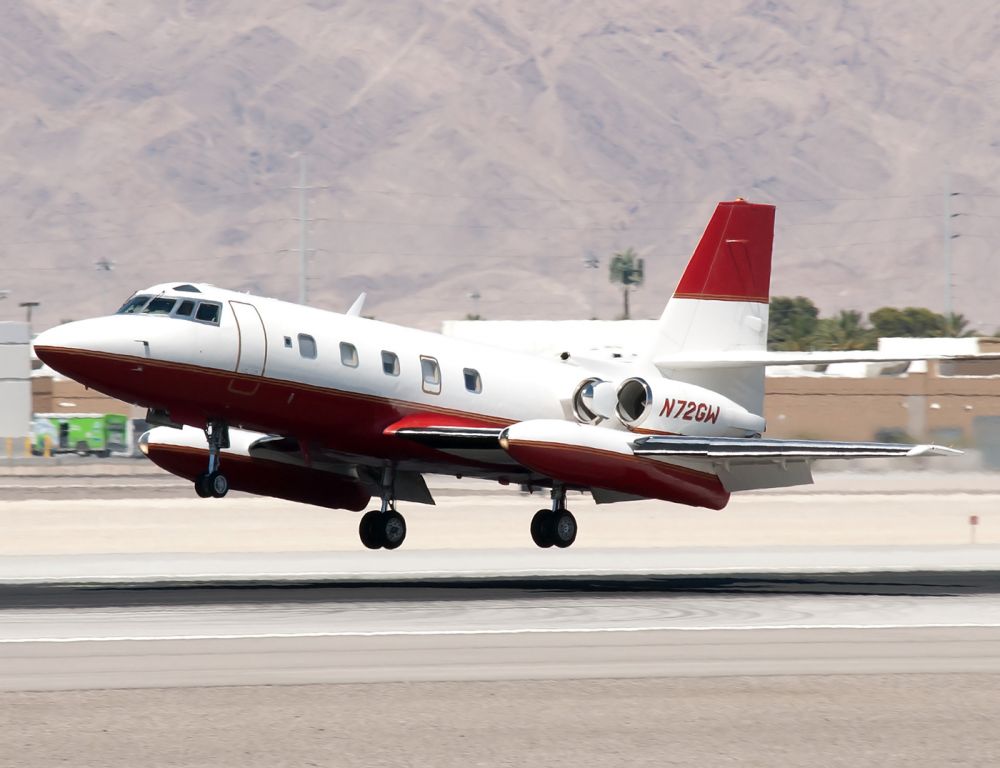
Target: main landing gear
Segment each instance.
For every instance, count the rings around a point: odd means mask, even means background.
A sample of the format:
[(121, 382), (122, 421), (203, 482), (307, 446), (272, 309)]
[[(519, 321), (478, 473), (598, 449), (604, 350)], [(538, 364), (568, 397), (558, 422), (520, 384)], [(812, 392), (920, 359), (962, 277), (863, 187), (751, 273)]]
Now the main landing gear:
[(228, 427), (225, 422), (217, 420), (210, 420), (205, 432), (208, 443), (209, 455), (208, 469), (197, 476), (194, 483), (195, 489), (198, 496), (203, 498), (212, 497), (219, 498), (223, 497), (228, 493), (229, 485), (227, 478), (220, 470), (220, 453), (223, 448), (228, 448), (230, 444), (229, 439)]
[(395, 508), (393, 481), (394, 477), (394, 468), (389, 464), (383, 470), (380, 481), (381, 501), (381, 509), (368, 511), (361, 519), (359, 526), (359, 535), (364, 546), (372, 550), (382, 548), (390, 550), (398, 548), (406, 538), (406, 520)]
[(532, 538), (537, 547), (546, 548), (554, 546), (561, 548), (569, 547), (574, 543), (577, 533), (577, 523), (575, 517), (565, 508), (565, 489), (560, 486), (553, 488), (551, 509), (540, 509), (533, 517), (530, 528)]

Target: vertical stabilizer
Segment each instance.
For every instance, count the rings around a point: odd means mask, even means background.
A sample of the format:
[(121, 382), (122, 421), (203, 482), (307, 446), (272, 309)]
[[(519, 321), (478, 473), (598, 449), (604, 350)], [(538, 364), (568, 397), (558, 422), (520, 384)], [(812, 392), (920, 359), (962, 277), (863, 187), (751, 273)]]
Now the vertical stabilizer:
[[(766, 351), (771, 260), (775, 210), (773, 206), (736, 201), (719, 203), (674, 293), (661, 316), (651, 355), (653, 361), (672, 355), (733, 351)], [(660, 367), (664, 375), (718, 391), (756, 414), (763, 414), (764, 366), (702, 369)]]

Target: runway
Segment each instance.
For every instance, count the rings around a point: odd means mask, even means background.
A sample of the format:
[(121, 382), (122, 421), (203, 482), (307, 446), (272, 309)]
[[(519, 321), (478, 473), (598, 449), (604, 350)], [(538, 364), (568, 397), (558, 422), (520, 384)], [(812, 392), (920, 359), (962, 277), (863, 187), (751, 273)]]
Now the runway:
[(835, 573), (291, 581), (287, 582), (6, 584), (0, 590), (0, 761), (5, 766), (269, 766), (277, 765), (366, 766), (571, 765), (584, 768), (612, 765), (924, 766), (996, 766), (1000, 745), (993, 725), (1000, 712), (1000, 576), (993, 572)]
[[(496, 493), (479, 497), (442, 494), (439, 507), (407, 509), (412, 536), (399, 552), (367, 552), (356, 543), (356, 516), (243, 497), (200, 503), (173, 490), (102, 486), (47, 490), (39, 497), (20, 487), (0, 511), (0, 765), (148, 766), (401, 765), (631, 765), (920, 766), (1000, 764), (1000, 741), (993, 726), (1000, 713), (1000, 527), (992, 512), (1000, 493), (992, 478), (962, 494), (951, 487), (965, 478), (866, 478), (867, 492), (750, 495), (719, 514), (646, 503), (602, 508), (574, 501), (583, 528), (577, 547), (559, 552), (531, 548), (523, 526), (538, 500)], [(983, 518), (976, 543), (970, 541), (969, 514)]]
[(993, 573), (901, 573), (889, 575), (800, 574), (681, 577), (591, 577), (308, 582), (108, 585), (6, 585), (0, 588), (0, 690), (19, 690), (370, 682), (560, 679), (744, 675), (1000, 672), (1000, 577)]

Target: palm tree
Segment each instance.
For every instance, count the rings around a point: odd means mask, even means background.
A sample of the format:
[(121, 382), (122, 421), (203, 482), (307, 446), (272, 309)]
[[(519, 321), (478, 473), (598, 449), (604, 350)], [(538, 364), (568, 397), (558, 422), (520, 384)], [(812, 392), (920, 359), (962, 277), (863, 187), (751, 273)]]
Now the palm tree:
[(861, 313), (853, 310), (842, 310), (839, 314), (831, 318), (824, 318), (820, 320), (813, 338), (813, 342), (818, 349), (835, 350), (857, 350), (870, 349), (874, 347), (876, 338), (872, 329), (864, 324)]
[(640, 258), (631, 246), (624, 251), (614, 254), (610, 262), (610, 271), (609, 278), (612, 283), (618, 283), (622, 285), (623, 293), (623, 319), (630, 319), (629, 294), (631, 286), (640, 287), (644, 279), (644, 260)]
[(954, 338), (979, 336), (977, 332), (968, 328), (968, 321), (962, 314), (953, 312), (942, 316), (941, 327), (941, 335), (945, 337), (950, 337)]

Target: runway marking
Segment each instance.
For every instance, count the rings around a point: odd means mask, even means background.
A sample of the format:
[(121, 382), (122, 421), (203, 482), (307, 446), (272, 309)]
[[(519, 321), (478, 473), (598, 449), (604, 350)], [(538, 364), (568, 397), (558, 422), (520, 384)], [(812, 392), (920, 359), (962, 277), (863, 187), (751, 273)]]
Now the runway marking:
[(668, 626), (569, 628), (531, 628), (511, 629), (376, 631), (236, 634), (122, 636), (53, 638), (14, 638), (0, 639), (0, 645), (37, 643), (136, 642), (170, 641), (299, 639), (409, 637), (458, 636), (488, 636), (554, 634), (604, 634), (654, 632), (702, 632), (721, 631), (732, 632), (774, 630), (872, 630), (915, 629), (1000, 629), (1000, 622), (990, 623), (927, 623), (905, 624), (802, 624), (790, 625)]

